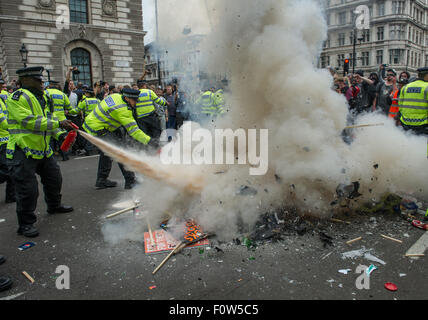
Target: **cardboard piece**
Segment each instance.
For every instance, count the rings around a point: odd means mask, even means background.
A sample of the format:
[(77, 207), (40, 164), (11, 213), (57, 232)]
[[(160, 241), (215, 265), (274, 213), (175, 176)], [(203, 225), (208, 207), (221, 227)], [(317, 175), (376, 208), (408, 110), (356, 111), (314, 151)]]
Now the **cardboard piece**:
[[(149, 232), (144, 232), (144, 238), (145, 254), (151, 254), (162, 253), (174, 250), (179, 243), (183, 242), (172, 237), (172, 235), (164, 230), (160, 229), (153, 232), (152, 234), (154, 241), (154, 245), (151, 245), (151, 241)], [(205, 239), (200, 241), (193, 244), (189, 244), (186, 248), (198, 247), (203, 246), (209, 245), (209, 240)]]

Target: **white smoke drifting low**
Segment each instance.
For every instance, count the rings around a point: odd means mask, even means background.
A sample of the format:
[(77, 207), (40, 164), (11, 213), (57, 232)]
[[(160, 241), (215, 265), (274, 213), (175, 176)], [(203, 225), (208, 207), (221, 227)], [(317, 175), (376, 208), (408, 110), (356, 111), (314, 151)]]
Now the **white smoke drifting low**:
[[(198, 171), (204, 175), (205, 185), (200, 196), (193, 199), (180, 199), (178, 194), (169, 197), (167, 193), (153, 195), (153, 188), (148, 186), (141, 189), (142, 197), (160, 216), (167, 202), (174, 211), (173, 201), (187, 209), (187, 215), (195, 218), (207, 229), (214, 231), (222, 238), (229, 239), (237, 234), (237, 222), (241, 220), (250, 226), (268, 209), (286, 204), (298, 206), (300, 212), (325, 217), (331, 214), (330, 202), (334, 199), (337, 184), (359, 181), (365, 197), (377, 197), (388, 191), (412, 193), (417, 196), (426, 198), (428, 176), (425, 138), (412, 136), (395, 127), (392, 121), (381, 115), (370, 114), (360, 118), (358, 124), (385, 122), (385, 126), (353, 130), (355, 141), (350, 145), (345, 144), (340, 134), (346, 125), (347, 107), (345, 98), (331, 90), (332, 78), (326, 70), (319, 70), (312, 63), (320, 53), (321, 44), (327, 34), (327, 27), (322, 15), (322, 11), (315, 1), (298, 1), (276, 0), (253, 1), (241, 0), (228, 1), (217, 0), (213, 30), (208, 37), (202, 56), (206, 58), (207, 68), (213, 71), (223, 70), (230, 73), (230, 93), (226, 96), (230, 111), (216, 126), (226, 128), (269, 129), (269, 172), (263, 177), (248, 176), (248, 168), (241, 166), (230, 166), (225, 174), (215, 175), (216, 168), (193, 167), (191, 172)], [(236, 195), (243, 184), (256, 189), (258, 194), (248, 196)], [(177, 171), (189, 170), (178, 166)], [(180, 6), (186, 6), (186, 2), (180, 2)], [(162, 206), (162, 210), (156, 210), (156, 206)], [(280, 177), (280, 183), (275, 175)]]

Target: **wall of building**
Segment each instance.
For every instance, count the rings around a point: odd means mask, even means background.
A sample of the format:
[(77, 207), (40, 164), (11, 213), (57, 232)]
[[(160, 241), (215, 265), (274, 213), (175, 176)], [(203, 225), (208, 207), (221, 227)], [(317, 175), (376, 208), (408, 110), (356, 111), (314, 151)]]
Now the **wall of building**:
[(1, 43), (3, 47), (3, 61), (0, 60), (5, 70), (4, 75), (8, 81), (15, 77), (16, 70), (22, 67), (19, 51), (23, 42), (29, 51), (28, 60), (28, 66), (41, 65), (48, 69), (52, 70), (51, 78), (63, 82), (67, 68), (71, 65), (70, 57), (71, 50), (78, 47), (88, 50), (91, 54), (92, 76), (94, 81), (103, 80), (116, 84), (130, 84), (142, 75), (144, 68), (144, 35), (142, 19), (142, 5), (140, 0), (87, 0), (88, 6), (88, 24), (70, 23), (69, 28), (59, 29), (57, 23), (59, 16), (56, 11), (63, 6), (68, 7), (69, 0), (19, 0), (12, 2), (0, 2), (0, 21)]
[[(329, 23), (328, 39), (325, 44), (319, 63), (320, 67), (328, 65), (343, 71), (343, 62), (340, 57), (352, 58), (353, 47), (352, 34), (354, 27), (352, 12), (359, 4), (367, 5), (370, 9), (370, 41), (356, 41), (356, 47), (357, 59), (356, 68), (368, 71), (377, 71), (380, 63), (380, 51), (383, 56), (382, 64), (387, 64), (398, 70), (407, 70), (412, 73), (416, 72), (417, 68), (427, 65), (428, 61), (427, 50), (428, 41), (427, 24), (428, 4), (426, 0), (403, 0), (399, 1), (389, 0), (359, 0), (355, 1), (343, 0), (324, 1), (326, 19)], [(401, 50), (402, 56), (398, 63), (390, 58), (391, 50)], [(339, 34), (345, 34), (345, 44), (339, 44)], [(402, 26), (399, 40), (395, 31), (398, 25)], [(368, 64), (361, 59), (363, 52), (368, 55)], [(341, 21), (340, 15), (346, 12), (346, 22)], [(377, 37), (381, 27), (383, 30), (383, 39)], [(357, 38), (362, 38), (363, 31), (357, 31)], [(397, 9), (401, 5), (402, 11)]]

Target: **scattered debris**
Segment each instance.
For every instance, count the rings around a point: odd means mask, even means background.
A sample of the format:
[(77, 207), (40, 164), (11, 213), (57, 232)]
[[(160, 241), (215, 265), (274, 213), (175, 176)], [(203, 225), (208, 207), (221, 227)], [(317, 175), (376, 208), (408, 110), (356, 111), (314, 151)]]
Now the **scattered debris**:
[(338, 270), (338, 272), (346, 275), (353, 270), (351, 269), (340, 269), (342, 270)]
[(369, 252), (373, 250), (374, 249), (367, 249), (364, 247), (358, 250), (355, 250), (343, 253), (342, 254), (342, 259), (344, 259), (349, 258), (354, 259), (358, 257), (363, 257), (368, 260), (379, 263), (383, 265), (387, 264), (382, 260), (381, 260), (374, 256)]
[(22, 251), (26, 250), (36, 245), (34, 244), (36, 243), (31, 242), (27, 242), (18, 247), (19, 250)]
[(156, 286), (150, 286), (149, 289), (152, 290), (158, 287)]
[(0, 223), (5, 222), (7, 220), (3, 219), (0, 219)]
[(351, 224), (351, 222), (340, 220), (341, 219), (330, 218), (329, 220), (332, 222), (345, 223), (349, 225)]
[(32, 283), (36, 282), (35, 281), (26, 271), (23, 271), (22, 274)]
[(381, 234), (382, 237), (386, 239), (394, 241), (399, 243), (403, 243), (403, 241), (390, 237), (385, 235)]
[(388, 193), (382, 196), (379, 202), (375, 203), (371, 202), (364, 203), (361, 207), (356, 210), (357, 213), (364, 214), (386, 213), (393, 214), (400, 213), (400, 206), (402, 199), (399, 195)]
[(219, 252), (224, 253), (224, 252), (221, 248), (215, 247), (216, 251)]
[(258, 193), (256, 189), (253, 188), (248, 186), (241, 186), (239, 192), (236, 193), (239, 195), (245, 196), (256, 195)]
[(353, 239), (346, 242), (346, 244), (350, 245), (351, 244), (358, 241), (362, 240), (362, 237), (358, 237), (358, 238)]
[(385, 283), (385, 288), (390, 291), (397, 291), (398, 287), (393, 283), (387, 282), (389, 283)]
[(255, 261), (255, 257), (251, 256), (250, 258), (249, 256), (249, 260), (253, 261), (254, 259)]
[(333, 238), (325, 233), (324, 232), (320, 232), (320, 238), (324, 245), (324, 248), (328, 246), (327, 245), (333, 246), (333, 241), (332, 243)]
[(377, 268), (376, 266), (372, 265), (371, 265), (367, 268), (366, 273), (369, 277), (370, 276), (372, 272), (376, 270)]
[(400, 273), (399, 275), (400, 277), (404, 277), (408, 275), (404, 273)]
[(336, 193), (339, 198), (340, 198), (354, 199), (361, 196), (362, 194), (359, 193), (360, 183), (358, 182), (354, 182), (350, 185), (340, 184), (339, 185), (336, 189)]
[(413, 220), (412, 223), (413, 226), (420, 229), (425, 230), (427, 230), (428, 232), (428, 223), (424, 223), (420, 221), (416, 220)]

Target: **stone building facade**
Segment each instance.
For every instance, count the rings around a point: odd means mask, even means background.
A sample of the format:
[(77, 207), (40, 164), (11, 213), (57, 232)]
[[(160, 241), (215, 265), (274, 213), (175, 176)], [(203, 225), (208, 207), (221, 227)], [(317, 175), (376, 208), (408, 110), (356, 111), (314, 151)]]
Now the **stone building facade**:
[(355, 25), (355, 16), (353, 12), (360, 5), (366, 5), (370, 11), (370, 30), (357, 30), (356, 53), (356, 61), (355, 70), (361, 69), (367, 72), (377, 71), (381, 64), (386, 64), (398, 71), (406, 70), (415, 75), (417, 69), (428, 65), (428, 54), (427, 50), (428, 42), (428, 0), (320, 0), (325, 9), (325, 15), (328, 26), (328, 37), (324, 44), (319, 63), (319, 67), (331, 66), (342, 72), (344, 59), (350, 59), (352, 73), (353, 51), (353, 33)]
[(77, 66), (81, 73), (74, 76), (74, 80), (90, 85), (99, 80), (103, 80), (116, 85), (130, 84), (140, 77), (144, 71), (144, 36), (142, 16), (142, 0), (16, 0), (14, 1), (0, 1), (0, 66), (3, 72), (3, 77), (7, 82), (16, 79), (16, 70), (23, 67), (20, 50), (23, 43), (28, 51), (28, 59), (27, 66), (43, 66), (50, 71), (51, 80), (64, 81), (68, 66)]

